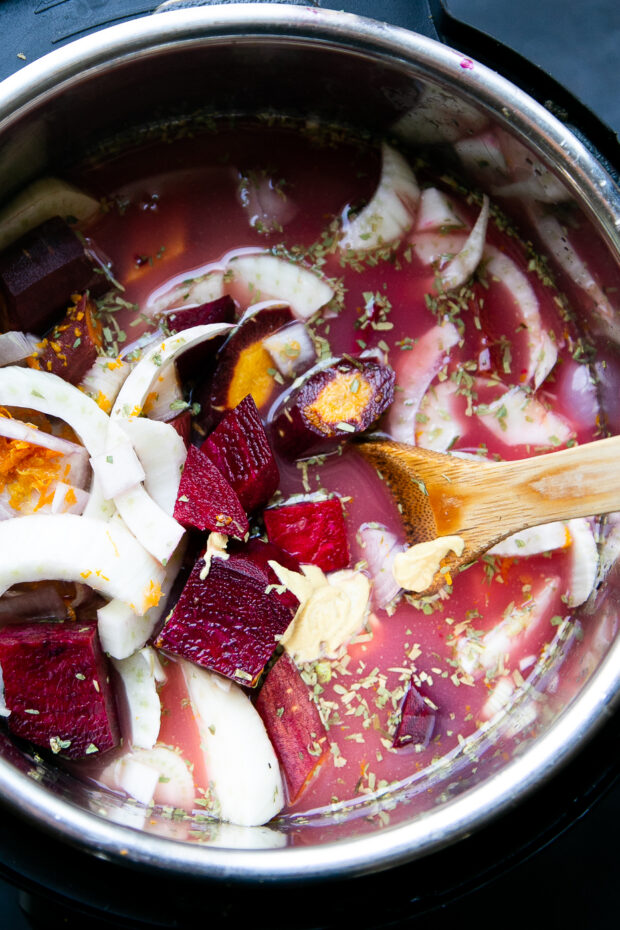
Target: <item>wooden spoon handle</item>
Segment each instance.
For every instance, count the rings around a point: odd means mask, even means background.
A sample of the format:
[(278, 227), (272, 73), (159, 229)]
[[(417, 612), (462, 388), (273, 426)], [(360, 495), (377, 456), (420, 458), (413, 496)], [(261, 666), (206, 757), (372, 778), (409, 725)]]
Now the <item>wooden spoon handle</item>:
[(482, 468), (476, 465), (459, 479), (450, 481), (450, 492), (460, 498), (460, 521), (468, 536), (468, 547), (476, 548), (475, 539), (499, 539), (528, 527), (548, 522), (607, 513), (620, 509), (620, 436), (606, 439), (524, 460), (485, 464)]

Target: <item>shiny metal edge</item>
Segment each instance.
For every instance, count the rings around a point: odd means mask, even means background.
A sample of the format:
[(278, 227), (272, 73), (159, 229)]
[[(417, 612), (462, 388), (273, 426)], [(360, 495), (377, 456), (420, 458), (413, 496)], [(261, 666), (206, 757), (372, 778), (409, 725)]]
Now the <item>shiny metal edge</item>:
[[(81, 80), (82, 75), (134, 56), (156, 54), (166, 47), (230, 39), (241, 41), (280, 36), (289, 40), (339, 46), (372, 59), (391, 60), (414, 75), (441, 83), (486, 109), (501, 124), (521, 136), (544, 161), (551, 162), (570, 191), (596, 221), (610, 244), (620, 253), (620, 189), (588, 150), (559, 120), (500, 75), (479, 64), (464, 73), (459, 52), (417, 34), (365, 18), (314, 8), (256, 3), (164, 12), (103, 30), (48, 54), (0, 84), (0, 132), (30, 107), (65, 84)], [(99, 857), (193, 876), (262, 882), (317, 879), (374, 872), (412, 860), (451, 844), (492, 820), (550, 778), (601, 726), (620, 701), (620, 643), (618, 639), (579, 697), (530, 748), (476, 788), (407, 824), (381, 830), (371, 836), (312, 847), (252, 851), (203, 847), (158, 837), (110, 822), (58, 798), (6, 762), (0, 759), (0, 790), (5, 801), (38, 826)]]

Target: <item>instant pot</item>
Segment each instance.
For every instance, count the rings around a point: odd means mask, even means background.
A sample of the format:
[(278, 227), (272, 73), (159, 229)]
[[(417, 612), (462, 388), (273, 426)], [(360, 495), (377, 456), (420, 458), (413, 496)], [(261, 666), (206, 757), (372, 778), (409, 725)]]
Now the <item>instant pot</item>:
[[(417, 111), (420, 87), (440, 85), (448, 116), (432, 144), (439, 144), (485, 110), (531, 145), (533, 156), (556, 169), (558, 178), (592, 220), (603, 249), (619, 254), (620, 194), (617, 188), (620, 149), (616, 135), (565, 89), (525, 59), (449, 15), (439, 3), (413, 0), (282, 5), (227, 4), (208, 11), (191, 2), (162, 4), (168, 9), (149, 19), (157, 4), (133, 2), (5, 2), (0, 11), (6, 82), (0, 89), (0, 184), (6, 192), (62, 156), (64, 134), (72, 123), (89, 140), (96, 139), (96, 108), (110, 127), (147, 115), (149, 86), (158, 86), (157, 110), (172, 109), (184, 69), (201, 67), (205, 35), (215, 58), (212, 71), (234, 60), (238, 74), (216, 89), (220, 102), (238, 101), (241, 90), (258, 107), (274, 94), (281, 108), (316, 105), (310, 87), (281, 83), (276, 56), (288, 67), (300, 67), (306, 81), (325, 82), (329, 63), (330, 117), (358, 121), (381, 133)], [(135, 834), (113, 812), (97, 813), (88, 794), (44, 771), (36, 782), (24, 775), (24, 758), (7, 742), (0, 765), (0, 787), (7, 801), (0, 828), (0, 857), (6, 877), (31, 895), (29, 907), (37, 926), (67, 926), (65, 907), (102, 919), (107, 915), (115, 926), (183, 927), (200, 918), (216, 923), (250, 919), (255, 926), (326, 928), (354, 920), (360, 927), (400, 926), (498, 876), (559, 835), (614, 783), (618, 773), (620, 650), (615, 645), (597, 655), (597, 667), (583, 691), (558, 712), (539, 744), (482, 783), (465, 779), (444, 806), (423, 812), (423, 818), (353, 840), (343, 829), (321, 846), (273, 851), (187, 849), (161, 837)], [(266, 83), (258, 88), (243, 86), (247, 61), (262, 65)], [(409, 32), (329, 12), (328, 7), (388, 22)], [(23, 60), (34, 62), (28, 71), (8, 77)], [(494, 70), (516, 85), (495, 84)], [(57, 57), (34, 61), (54, 47)], [(616, 333), (605, 330), (600, 339), (611, 340)]]

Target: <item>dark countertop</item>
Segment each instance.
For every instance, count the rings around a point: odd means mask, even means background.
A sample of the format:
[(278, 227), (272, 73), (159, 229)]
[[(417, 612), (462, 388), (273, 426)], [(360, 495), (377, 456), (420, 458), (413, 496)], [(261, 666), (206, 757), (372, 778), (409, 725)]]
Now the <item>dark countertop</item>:
[[(520, 926), (606, 929), (618, 926), (617, 908), (620, 903), (618, 886), (616, 830), (620, 820), (620, 783), (616, 781), (602, 798), (592, 799), (594, 806), (560, 837), (497, 880), (421, 920), (402, 920), (397, 926), (431, 926), (435, 929), (453, 927), (457, 920), (467, 926), (483, 920), (506, 928)], [(617, 132), (620, 128), (619, 62), (620, 8), (619, 0), (591, 0), (587, 3), (563, 0), (477, 0), (445, 0), (449, 10), (456, 17), (484, 31), (518, 51), (559, 80)], [(10, 48), (4, 45), (0, 75), (22, 65), (16, 56), (35, 48), (36, 16), (51, 7), (74, 6), (72, 0), (39, 3), (17, 0), (3, 0), (0, 9), (0, 40), (2, 44), (3, 26), (19, 7), (24, 9), (23, 30), (12, 33)], [(30, 925), (19, 908), (17, 890), (0, 880), (0, 927), (4, 930), (29, 930)], [(95, 922), (82, 920), (63, 923), (67, 930), (74, 926), (95, 930)], [(92, 12), (104, 4), (99, 0), (76, 3)], [(389, 5), (375, 0), (378, 19)], [(133, 3), (136, 12), (150, 4)]]

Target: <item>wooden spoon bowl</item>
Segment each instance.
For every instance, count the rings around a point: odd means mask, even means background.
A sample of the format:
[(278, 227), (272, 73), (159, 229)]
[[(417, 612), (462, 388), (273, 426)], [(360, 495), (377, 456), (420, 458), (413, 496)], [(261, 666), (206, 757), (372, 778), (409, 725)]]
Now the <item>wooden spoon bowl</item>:
[[(554, 521), (604, 514), (620, 510), (620, 435), (526, 459), (502, 462), (477, 461), (415, 447), (385, 439), (366, 437), (354, 447), (380, 474), (387, 483), (401, 513), (408, 540), (411, 545), (441, 536), (459, 535), (465, 543), (462, 555), (449, 554), (442, 562), (443, 571), (453, 572), (474, 561), (500, 541), (527, 528)], [(424, 594), (433, 593), (445, 585), (445, 574), (438, 572), (432, 586)]]

